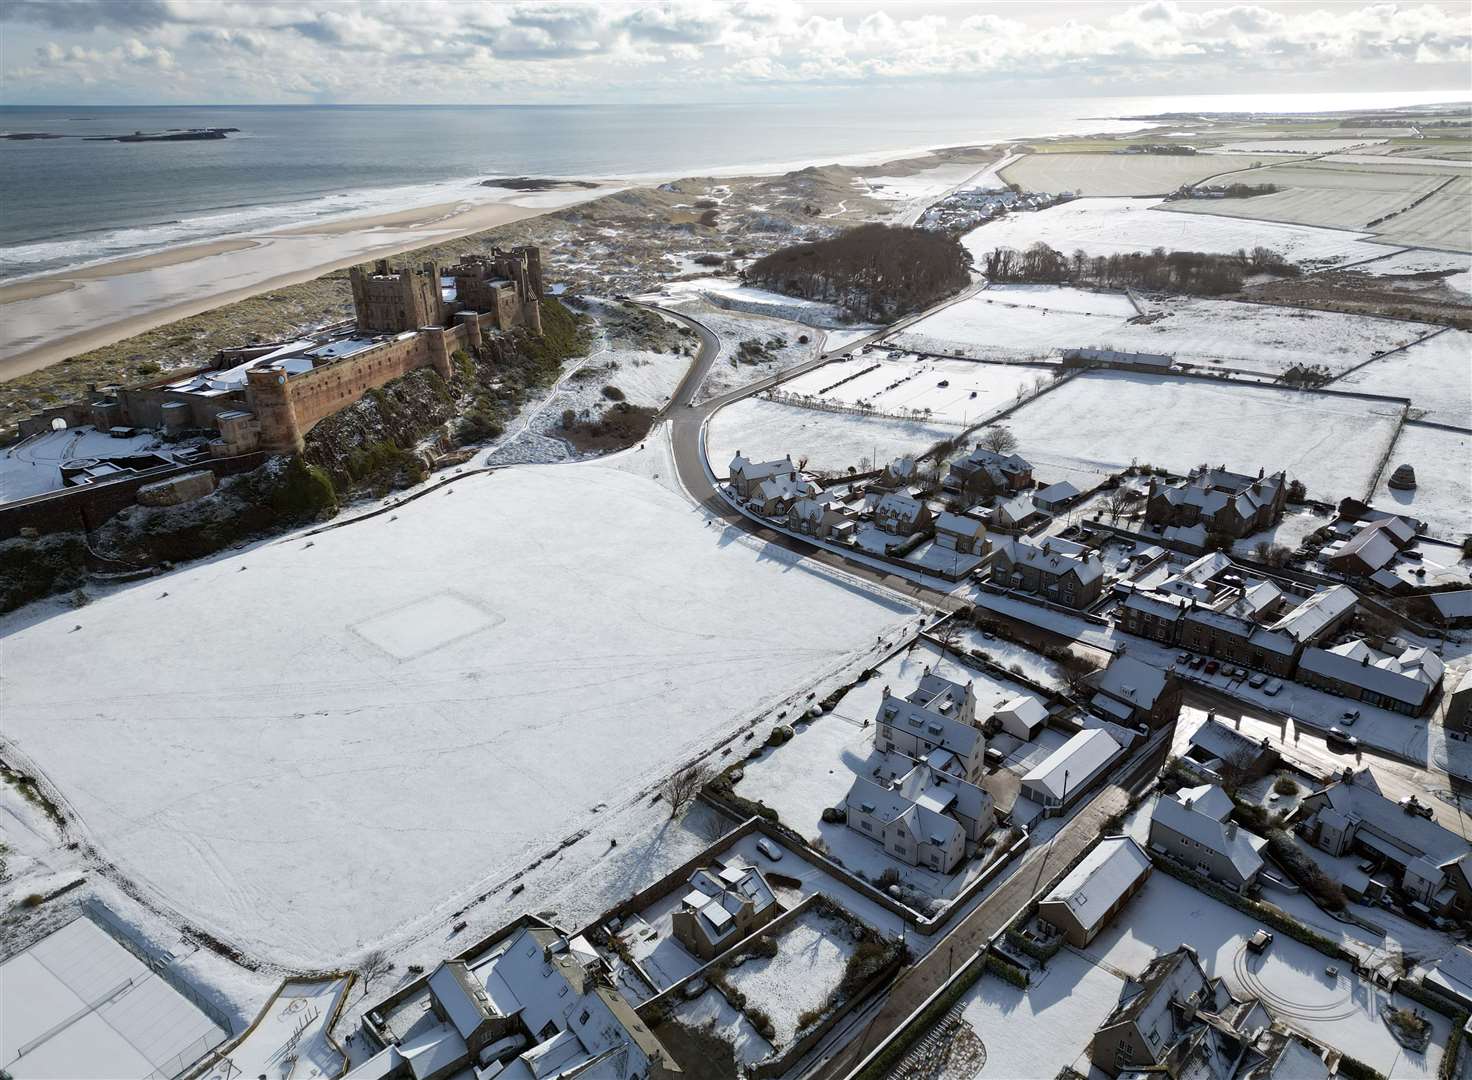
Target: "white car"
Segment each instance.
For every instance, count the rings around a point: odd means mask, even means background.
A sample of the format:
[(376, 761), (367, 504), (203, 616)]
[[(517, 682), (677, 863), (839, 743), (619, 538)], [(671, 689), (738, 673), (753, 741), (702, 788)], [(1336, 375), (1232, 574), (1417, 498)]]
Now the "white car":
[(1256, 690), (1264, 687), (1267, 681), (1267, 677), (1259, 673), (1250, 676), (1252, 677), (1248, 681), (1248, 685)]
[(1282, 690), (1284, 685), (1281, 679), (1275, 678), (1269, 680), (1264, 688), (1265, 694), (1272, 696), (1276, 695)]
[(759, 852), (772, 861), (779, 861), (782, 857), (782, 850), (767, 838), (763, 837), (757, 841), (755, 845)]

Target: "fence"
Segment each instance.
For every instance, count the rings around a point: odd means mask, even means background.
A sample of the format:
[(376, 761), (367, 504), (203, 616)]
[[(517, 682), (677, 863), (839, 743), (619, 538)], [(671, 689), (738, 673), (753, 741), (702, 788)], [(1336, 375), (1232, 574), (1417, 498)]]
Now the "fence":
[(226, 1040), (229, 1035), (217, 1032), (210, 1035), (202, 1035), (149, 1073), (143, 1080), (173, 1080), (181, 1075), (195, 1063)]
[(139, 937), (136, 931), (125, 924), (97, 899), (91, 898), (82, 905), (84, 911), (97, 925), (221, 1028), (224, 1034), (204, 1048), (201, 1053), (224, 1041), (233, 1033), (234, 1026), (230, 1018), (214, 1004), (201, 996), (196, 989), (173, 968), (173, 954), (161, 950), (157, 952)]

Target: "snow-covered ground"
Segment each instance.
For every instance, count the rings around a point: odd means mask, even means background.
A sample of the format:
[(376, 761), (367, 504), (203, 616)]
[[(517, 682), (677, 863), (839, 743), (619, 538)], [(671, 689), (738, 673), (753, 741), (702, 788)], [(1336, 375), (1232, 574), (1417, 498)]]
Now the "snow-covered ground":
[(981, 1077), (1008, 1080), (1025, 1077), (1056, 1077), (1063, 1068), (1071, 1066), (1084, 1075), (1089, 1075), (1088, 1043), (1093, 1034), (1118, 1001), (1125, 980), (1066, 949), (1047, 962), (1045, 970), (1033, 974), (1031, 983), (1025, 990), (985, 973), (962, 997), (962, 1019), (971, 1026), (987, 1050)]
[(809, 468), (836, 472), (861, 465), (864, 460), (881, 465), (903, 455), (922, 453), (938, 442), (956, 436), (956, 427), (910, 420), (896, 420), (810, 409), (750, 397), (718, 411), (709, 420), (707, 435), (708, 457), (717, 476), (725, 475), (727, 465), (738, 450), (755, 461), (792, 456), (794, 461), (807, 456)]
[(714, 988), (709, 988), (693, 1000), (681, 1003), (673, 1012), (673, 1019), (690, 1028), (707, 1031), (733, 1046), (738, 1064), (752, 1065), (772, 1055), (773, 1047), (761, 1035), (743, 1013), (734, 1008), (720, 991)]
[[(720, 350), (697, 394), (697, 400), (704, 401), (814, 359), (824, 346), (825, 332), (787, 319), (772, 318), (727, 310), (708, 304), (685, 304), (679, 309), (700, 322), (720, 337)], [(755, 364), (737, 358), (742, 342), (754, 340), (768, 347), (768, 358)]]
[(1472, 429), (1472, 331), (1448, 330), (1384, 358), (1371, 362), (1334, 383), (1334, 388), (1410, 398), (1416, 411), (1432, 421)]
[(1065, 287), (993, 286), (907, 326), (892, 339), (896, 345), (926, 352), (951, 353), (959, 351), (966, 356), (981, 359), (1024, 360), (1049, 358), (1063, 349), (1102, 344), (1107, 336), (1118, 332), (1137, 312), (1121, 294), (1088, 292)]
[(1415, 1054), (1400, 1047), (1379, 1017), (1387, 1008), (1411, 1006), (1407, 999), (1387, 993), (1359, 976), (1345, 961), (1333, 959), (1280, 933), (1261, 956), (1246, 952), (1246, 941), (1260, 927), (1255, 920), (1158, 871), (1084, 952), (1091, 960), (1138, 975), (1153, 958), (1184, 943), (1194, 946), (1208, 975), (1224, 977), (1236, 996), (1255, 996), (1291, 1025), (1392, 1077), (1434, 1077), (1450, 1027), (1444, 1017), (1423, 1009), (1433, 1028), (1432, 1045), (1425, 1054)]
[(1119, 372), (1095, 372), (1078, 376), (1012, 414), (1007, 422), (1030, 461), (1035, 449), (1070, 458), (1082, 467), (1113, 471), (1138, 461), (1182, 473), (1204, 462), (1255, 475), (1258, 469), (1285, 469), (1290, 477), (1302, 480), (1313, 497), (1333, 501), (1348, 495), (1362, 497), (1396, 428), (1399, 407), (1324, 394), (1216, 381)]
[[(1402, 427), (1371, 501), (1377, 508), (1407, 514), (1425, 521), (1431, 536), (1460, 543), (1472, 530), (1472, 431), (1456, 430), (1408, 422)], [(1409, 463), (1416, 471), (1417, 487), (1413, 490), (1395, 490), (1387, 485), (1395, 467)]]
[(1261, 542), (1294, 550), (1307, 537), (1330, 523), (1331, 515), (1322, 515), (1307, 507), (1294, 509), (1288, 509), (1281, 520), (1271, 528), (1250, 535), (1233, 543), (1233, 553), (1242, 557), (1253, 558), (1256, 554), (1255, 549)]
[(774, 1045), (779, 1051), (792, 1043), (798, 1029), (798, 1018), (804, 1011), (821, 1009), (837, 990), (846, 966), (856, 947), (852, 934), (853, 928), (848, 922), (808, 910), (785, 926), (777, 938), (778, 954), (771, 958), (751, 955), (728, 971), (727, 980), (752, 1003), (760, 1006), (771, 1019), (775, 1033)]
[(1231, 254), (1262, 245), (1293, 261), (1332, 265), (1385, 255), (1386, 247), (1362, 239), (1367, 234), (1198, 213), (1174, 213), (1150, 208), (1170, 206), (1155, 199), (1111, 198), (1082, 198), (1041, 211), (1011, 214), (983, 225), (962, 237), (964, 245), (979, 259), (998, 246), (1023, 250), (1039, 240), (1069, 255), (1080, 249), (1091, 256), (1150, 250), (1157, 248)]
[(1472, 296), (1472, 255), (1424, 249), (1412, 249), (1354, 267), (1355, 271), (1373, 276), (1391, 276), (1452, 270), (1456, 272), (1440, 280), (1445, 286), (1465, 295)]
[[(592, 815), (643, 800), (639, 790), (796, 686), (847, 666), (910, 609), (709, 522), (681, 496), (627, 468), (605, 463), (476, 475), (371, 519), (319, 534), (261, 545), (104, 595), (81, 612), (30, 610), (0, 622), (6, 645), (6, 739), (50, 781), (92, 840), (162, 908), (176, 910), (250, 953), (291, 964), (331, 968), (372, 945), (420, 932), (600, 820)], [(84, 677), (57, 685), (57, 656)]]
[(1346, 139), (1320, 138), (1287, 139), (1262, 138), (1222, 144), (1209, 149), (1212, 153), (1262, 153), (1328, 154), (1342, 152), (1350, 149), (1375, 145), (1386, 140), (1380, 139), (1350, 138)]
[(343, 1070), (344, 1057), (326, 1038), (327, 1025), (334, 1017), (340, 996), (348, 991), (348, 979), (288, 982), (245, 1038), (200, 1076), (198, 1080), (231, 1080), (236, 1077), (252, 1078), (265, 1075), (311, 1078), (339, 1076)]
[[(786, 394), (808, 396), (822, 403), (851, 405), (863, 401), (879, 412), (900, 416), (913, 411), (927, 413), (926, 420), (966, 426), (1015, 403), (1020, 397), (1047, 383), (1056, 369), (1034, 365), (986, 363), (905, 355), (894, 360), (878, 349), (849, 359), (834, 361), (791, 379), (780, 388)], [(832, 386), (843, 379), (851, 379), (840, 386)]]
[(836, 305), (797, 297), (745, 285), (733, 278), (705, 277), (669, 283), (647, 298), (653, 301), (664, 300), (706, 302), (732, 310), (803, 323), (811, 327), (850, 326), (850, 322)]
[(60, 489), (63, 485), (61, 465), (96, 457), (118, 457), (167, 450), (156, 434), (151, 432), (123, 438), (114, 438), (109, 433), (87, 426), (47, 432), (16, 443), (0, 454), (0, 502), (8, 502)]

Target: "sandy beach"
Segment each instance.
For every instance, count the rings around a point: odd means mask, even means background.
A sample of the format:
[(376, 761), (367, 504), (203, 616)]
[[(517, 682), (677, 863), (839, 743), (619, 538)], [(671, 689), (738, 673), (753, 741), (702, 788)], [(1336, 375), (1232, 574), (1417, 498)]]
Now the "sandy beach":
[(342, 267), (474, 233), (606, 195), (622, 185), (606, 184), (594, 189), (558, 189), (540, 192), (508, 192), (481, 203), (452, 202), (251, 234), (111, 261), (59, 274), (0, 285), (0, 383), (46, 367), (72, 356), (263, 291), (305, 281)]

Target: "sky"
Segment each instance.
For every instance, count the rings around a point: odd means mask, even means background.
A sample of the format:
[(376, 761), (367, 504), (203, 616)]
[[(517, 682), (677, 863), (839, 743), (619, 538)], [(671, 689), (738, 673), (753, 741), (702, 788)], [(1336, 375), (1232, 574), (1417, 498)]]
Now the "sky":
[(972, 94), (995, 101), (1015, 92), (1051, 97), (1287, 92), (1422, 91), (1472, 97), (1472, 6), (1467, 3), (1243, 2), (1174, 0), (974, 3), (751, 0), (606, 0), (592, 3), (536, 0), (0, 0), (0, 104), (588, 103), (794, 101), (914, 93), (914, 99)]

